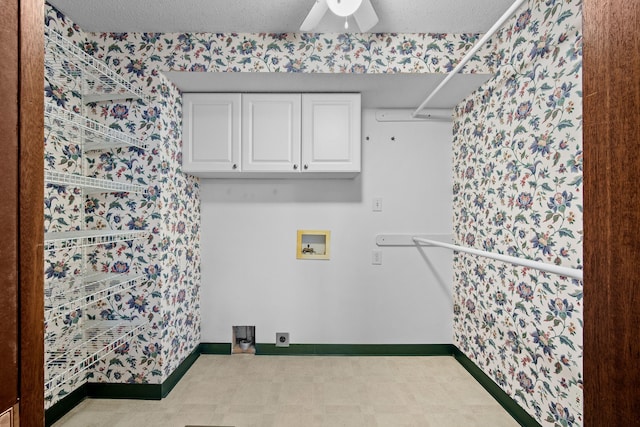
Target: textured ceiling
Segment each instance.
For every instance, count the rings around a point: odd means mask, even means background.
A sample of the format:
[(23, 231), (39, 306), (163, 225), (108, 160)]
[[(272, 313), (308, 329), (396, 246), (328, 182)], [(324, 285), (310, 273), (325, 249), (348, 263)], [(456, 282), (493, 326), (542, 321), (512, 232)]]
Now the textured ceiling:
[[(108, 32), (262, 32), (273, 33), (296, 32), (316, 0), (74, 0), (47, 0), (54, 6), (69, 17), (85, 31)], [(371, 0), (380, 20), (370, 32), (415, 33), (443, 33), (486, 32), (511, 4), (513, 0)], [(344, 21), (334, 16), (329, 11), (317, 27), (316, 32), (343, 32)]]

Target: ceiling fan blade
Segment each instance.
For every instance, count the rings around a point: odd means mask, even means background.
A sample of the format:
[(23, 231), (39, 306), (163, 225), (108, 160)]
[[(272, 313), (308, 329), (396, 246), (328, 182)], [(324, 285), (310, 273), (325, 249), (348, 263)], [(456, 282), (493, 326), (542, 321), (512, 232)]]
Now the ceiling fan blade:
[(378, 23), (379, 19), (372, 5), (370, 0), (363, 0), (361, 5), (353, 15), (356, 21), (361, 32), (367, 32)]
[(319, 23), (327, 11), (328, 7), (326, 0), (317, 0), (313, 6), (307, 16), (303, 22), (300, 27), (300, 31), (305, 32), (312, 31)]

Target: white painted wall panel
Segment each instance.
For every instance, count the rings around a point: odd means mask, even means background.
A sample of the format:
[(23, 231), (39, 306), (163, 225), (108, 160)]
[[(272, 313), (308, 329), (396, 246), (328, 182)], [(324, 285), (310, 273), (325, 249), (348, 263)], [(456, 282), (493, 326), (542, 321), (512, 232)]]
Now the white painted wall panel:
[[(451, 233), (451, 123), (377, 123), (372, 109), (363, 111), (362, 174), (350, 180), (201, 180), (202, 211), (202, 342), (231, 342), (232, 325), (255, 325), (257, 342), (275, 343), (275, 332), (291, 332), (291, 343), (378, 344), (450, 343), (452, 334), (452, 253), (436, 248), (415, 248), (377, 248), (374, 237), (380, 233)], [(295, 254), (297, 229), (330, 229), (331, 233), (331, 260), (297, 260)], [(374, 248), (383, 250), (383, 264), (378, 266), (370, 264)], [(383, 212), (372, 212), (373, 197), (383, 198)]]

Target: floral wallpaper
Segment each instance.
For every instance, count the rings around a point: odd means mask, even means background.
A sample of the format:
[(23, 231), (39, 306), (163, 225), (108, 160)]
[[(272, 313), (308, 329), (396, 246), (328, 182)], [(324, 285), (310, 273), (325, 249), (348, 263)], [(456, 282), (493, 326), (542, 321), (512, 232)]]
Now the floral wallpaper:
[[(262, 33), (248, 34), (213, 34), (209, 33), (159, 34), (144, 33), (135, 35), (131, 34), (123, 36), (128, 42), (125, 46), (140, 53), (153, 62), (163, 62), (163, 70), (205, 72), (286, 72), (325, 73), (445, 73), (453, 69), (457, 63), (479, 38), (479, 34), (390, 34), (386, 33), (342, 34), (295, 33), (273, 34)], [(491, 72), (493, 64), (491, 60), (483, 59), (482, 50), (463, 68), (466, 73)], [(127, 67), (144, 72), (144, 66), (131, 63)], [(113, 34), (102, 34), (103, 38), (114, 38)]]
[[(57, 342), (78, 332), (85, 319), (146, 319), (149, 328), (98, 363), (90, 374), (74, 379), (46, 397), (50, 406), (85, 380), (133, 383), (161, 383), (199, 343), (200, 230), (198, 180), (181, 173), (181, 108), (179, 91), (163, 76), (162, 71), (241, 72), (442, 73), (449, 71), (478, 39), (478, 34), (327, 34), (99, 33), (86, 33), (53, 7), (46, 5), (45, 23), (49, 30), (57, 31), (87, 53), (100, 59), (151, 96), (152, 102), (124, 100), (83, 105), (81, 101), (82, 79), (78, 78), (71, 62), (63, 59), (60, 70), (64, 77), (49, 75), (45, 85), (45, 98), (56, 106), (83, 114), (112, 128), (145, 139), (147, 150), (124, 149), (84, 152), (81, 144), (54, 130), (47, 135), (45, 157), (48, 169), (143, 185), (146, 190), (143, 195), (124, 193), (83, 195), (79, 189), (70, 186), (50, 185), (45, 198), (47, 232), (92, 229), (146, 230), (150, 234), (144, 240), (97, 247), (85, 254), (79, 251), (48, 253), (46, 258), (48, 277), (59, 279), (87, 272), (143, 273), (144, 280), (129, 290), (117, 293), (84, 309), (73, 311), (70, 318), (47, 324), (47, 337)], [(496, 62), (486, 45), (466, 66), (464, 72), (491, 72)]]
[[(582, 268), (582, 73), (581, 1), (531, 0), (493, 36), (493, 58), (499, 61), (496, 76), (459, 104), (454, 110), (454, 235), (457, 244), (574, 268)], [(454, 343), (489, 376), (544, 426), (582, 426), (582, 285), (580, 281), (457, 253), (454, 263)]]
[[(135, 286), (112, 292), (110, 296), (80, 309), (75, 309), (47, 322), (45, 339), (48, 361), (56, 357), (51, 355), (65, 344), (68, 349), (83, 332), (83, 323), (89, 320), (143, 320), (148, 327), (85, 372), (45, 395), (48, 408), (85, 381), (158, 384), (163, 382), (200, 342), (199, 292), (200, 284), (200, 213), (198, 180), (181, 172), (181, 101), (179, 91), (161, 74), (155, 71), (143, 76), (118, 65), (131, 63), (127, 50), (119, 60), (110, 60), (108, 65), (143, 89), (150, 99), (146, 102), (131, 100), (82, 104), (83, 80), (71, 61), (60, 60), (46, 75), (44, 95), (48, 104), (84, 115), (109, 127), (143, 140), (147, 149), (125, 148), (90, 151), (84, 150), (80, 136), (71, 127), (50, 121), (45, 137), (45, 161), (47, 170), (78, 174), (143, 186), (144, 193), (86, 194), (70, 185), (47, 184), (45, 196), (45, 225), (47, 233), (88, 229), (145, 230), (144, 239), (88, 248), (46, 252), (45, 259), (47, 289), (56, 291), (69, 278), (96, 273), (131, 273), (142, 276)], [(45, 20), (47, 31), (56, 31), (89, 54), (100, 57), (105, 49), (96, 36), (84, 32), (52, 7), (47, 6)], [(47, 380), (68, 365), (47, 367)], [(80, 353), (73, 364), (86, 357), (86, 353)]]
[[(141, 269), (146, 281), (129, 292), (119, 293), (84, 312), (72, 313), (48, 334), (56, 337), (80, 318), (146, 318), (149, 330), (97, 365), (90, 381), (161, 383), (199, 342), (199, 181), (181, 173), (181, 109), (179, 91), (163, 77), (162, 71), (228, 72), (445, 73), (478, 41), (478, 34), (339, 34), (85, 33), (57, 10), (47, 5), (45, 23), (147, 91), (154, 101), (145, 105), (136, 101), (93, 104), (83, 109), (74, 85), (45, 86), (45, 96), (56, 105), (86, 113), (111, 127), (146, 139), (148, 150), (130, 149), (80, 154), (80, 147), (55, 135), (48, 136), (45, 157), (49, 169), (75, 171), (85, 168), (91, 175), (140, 184), (146, 188), (144, 195), (118, 194), (84, 197), (73, 188), (51, 185), (45, 198), (47, 230), (74, 230), (85, 226), (149, 230), (147, 240), (103, 248), (90, 255), (90, 268), (99, 271)], [(497, 76), (461, 103), (454, 111), (454, 232), (457, 243), (579, 268), (582, 262), (581, 173), (581, 6), (578, 0), (530, 0), (465, 67), (464, 73), (494, 72)], [(455, 259), (454, 343), (537, 420), (546, 425), (582, 425), (582, 284), (576, 281), (459, 254)], [(83, 266), (76, 253), (47, 258), (47, 275), (54, 277), (78, 272)], [(66, 393), (74, 388), (69, 383), (60, 389)], [(61, 396), (50, 397), (49, 405)]]

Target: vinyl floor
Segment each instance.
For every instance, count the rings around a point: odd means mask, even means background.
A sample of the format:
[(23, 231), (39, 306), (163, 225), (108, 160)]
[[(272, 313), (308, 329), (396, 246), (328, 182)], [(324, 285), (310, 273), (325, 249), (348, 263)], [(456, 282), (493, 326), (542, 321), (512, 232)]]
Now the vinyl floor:
[(160, 401), (112, 399), (87, 399), (57, 422), (53, 427), (179, 427), (192, 426), (275, 427), (356, 426), (483, 427), (514, 427), (519, 425), (476, 381), (453, 357), (305, 356), (201, 355), (168, 396)]

